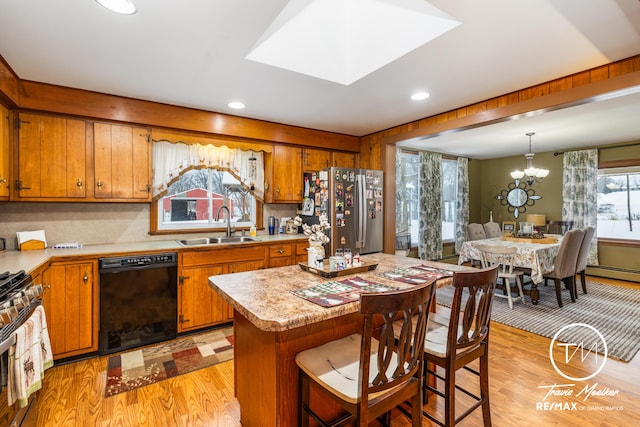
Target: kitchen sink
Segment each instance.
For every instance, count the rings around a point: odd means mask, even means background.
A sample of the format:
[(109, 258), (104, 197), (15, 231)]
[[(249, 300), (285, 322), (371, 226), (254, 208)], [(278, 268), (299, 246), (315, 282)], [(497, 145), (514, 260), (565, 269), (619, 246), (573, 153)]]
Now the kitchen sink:
[(239, 236), (237, 237), (216, 237), (200, 238), (177, 240), (180, 245), (185, 246), (193, 246), (210, 245), (221, 244), (234, 243), (255, 242), (260, 240), (252, 237)]

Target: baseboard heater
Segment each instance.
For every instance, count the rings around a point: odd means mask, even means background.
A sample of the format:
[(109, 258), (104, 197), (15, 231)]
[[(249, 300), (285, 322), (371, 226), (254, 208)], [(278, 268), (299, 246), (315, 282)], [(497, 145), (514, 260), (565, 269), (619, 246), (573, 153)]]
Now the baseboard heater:
[[(587, 274), (590, 275), (603, 277), (607, 277), (624, 280), (640, 282), (640, 271), (636, 270), (609, 266), (587, 266)], [(610, 276), (606, 275), (607, 271), (611, 273)]]

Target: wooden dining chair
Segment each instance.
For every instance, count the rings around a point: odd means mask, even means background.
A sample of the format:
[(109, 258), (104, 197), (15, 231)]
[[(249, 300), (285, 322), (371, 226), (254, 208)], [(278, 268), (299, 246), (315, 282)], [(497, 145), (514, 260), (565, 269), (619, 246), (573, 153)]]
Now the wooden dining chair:
[[(430, 391), (444, 399), (444, 421), (438, 419), (427, 411), (423, 411), (424, 416), (441, 426), (453, 426), (478, 408), (482, 407), (484, 427), (491, 426), (488, 377), (488, 351), (491, 309), (498, 272), (498, 266), (471, 272), (454, 272), (453, 281), (454, 293), (450, 316), (447, 324), (441, 324), (434, 320), (430, 320), (424, 348), (425, 361), (424, 398), (427, 399)], [(456, 373), (461, 367), (479, 377), (480, 396), (456, 384)], [(456, 388), (476, 400), (460, 416), (456, 418)], [(431, 384), (431, 376), (444, 383), (444, 388), (438, 388), (438, 383)], [(474, 369), (468, 366), (471, 362), (479, 358), (479, 369)], [(444, 369), (444, 375), (440, 374), (437, 368)]]
[(569, 289), (571, 301), (575, 303), (576, 297), (576, 280), (575, 282), (577, 260), (584, 233), (583, 229), (573, 229), (566, 233), (563, 238), (554, 261), (554, 270), (543, 275), (544, 280), (546, 285), (547, 280), (553, 280), (555, 285), (556, 294), (559, 307), (563, 307), (562, 294), (562, 284), (564, 283), (566, 288)]
[[(587, 294), (586, 279), (586, 271), (589, 254), (595, 232), (596, 231), (594, 227), (589, 226), (584, 229), (584, 236), (579, 250), (577, 263), (576, 270), (576, 275), (579, 275), (584, 295)], [(577, 291), (576, 296), (577, 298)]]
[[(514, 262), (517, 251), (517, 247), (512, 247), (485, 245), (481, 245), (477, 248), (481, 251), (481, 258), (482, 268), (486, 268), (498, 266), (498, 278), (502, 280), (502, 284), (507, 295), (495, 294), (496, 297), (506, 298), (508, 300), (509, 308), (513, 310), (513, 301), (518, 301), (525, 302), (522, 284), (523, 280), (524, 272), (514, 268)], [(515, 284), (518, 292), (518, 297), (512, 297), (512, 280)]]
[[(412, 423), (414, 427), (422, 426), (422, 386), (423, 364), (422, 350), (425, 337), (430, 306), (435, 294), (435, 280), (403, 290), (387, 292), (361, 294), (360, 312), (363, 316), (363, 331), (296, 354), (296, 362), (299, 368), (299, 426), (308, 427), (310, 416), (325, 426), (337, 426), (353, 422), (358, 426), (368, 426), (369, 422), (383, 416), (388, 425), (390, 410), (410, 399)], [(311, 385), (336, 402), (347, 412), (331, 422), (322, 421), (317, 410), (311, 410), (310, 393)], [(397, 338), (394, 334), (394, 321), (402, 323)]]

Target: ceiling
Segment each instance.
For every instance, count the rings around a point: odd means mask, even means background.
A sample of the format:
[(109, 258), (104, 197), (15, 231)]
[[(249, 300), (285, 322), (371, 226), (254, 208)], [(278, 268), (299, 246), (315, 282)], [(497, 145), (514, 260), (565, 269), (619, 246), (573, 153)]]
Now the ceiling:
[[(594, 0), (587, 3), (582, 0), (433, 0), (429, 2), (462, 24), (450, 31), (351, 84), (344, 85), (244, 59), (287, 2), (283, 0), (210, 0), (206, 1), (134, 0), (139, 12), (126, 17), (109, 12), (92, 0), (5, 0), (0, 3), (0, 54), (21, 79), (53, 84), (352, 135), (360, 136), (457, 108), (580, 71), (640, 54), (640, 0)], [(533, 152), (569, 149), (582, 146), (640, 140), (640, 128), (635, 123), (640, 115), (640, 94), (634, 94), (452, 134), (417, 141), (410, 146), (477, 158), (499, 157), (526, 153), (528, 146), (527, 132), (537, 132), (532, 141)], [(412, 102), (408, 96), (419, 90), (430, 92), (430, 99)], [(247, 104), (244, 110), (231, 110), (226, 103), (237, 99)]]

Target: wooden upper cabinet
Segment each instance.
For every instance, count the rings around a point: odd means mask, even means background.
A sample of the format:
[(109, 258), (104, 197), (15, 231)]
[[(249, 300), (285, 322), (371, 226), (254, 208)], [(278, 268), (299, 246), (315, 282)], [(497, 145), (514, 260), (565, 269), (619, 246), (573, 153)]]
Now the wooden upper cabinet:
[(354, 153), (333, 151), (326, 150), (305, 148), (303, 151), (303, 172), (311, 172), (320, 170), (331, 167), (335, 167), (356, 168), (356, 156)]
[(352, 168), (356, 168), (356, 154), (352, 153), (344, 152), (332, 152), (332, 166), (337, 167)]
[(303, 171), (307, 172), (311, 172), (321, 170), (326, 168), (331, 167), (331, 152), (327, 150), (311, 149), (305, 148), (303, 152)]
[(17, 146), (18, 168), (15, 186), (17, 200), (34, 199), (38, 200), (46, 198), (57, 199), (65, 199), (84, 198), (86, 194), (86, 138), (84, 121), (32, 114), (19, 113), (19, 133)]
[(101, 123), (94, 123), (94, 198), (99, 199), (111, 199), (145, 201), (151, 201), (151, 150), (150, 133), (148, 129), (144, 128)]
[(273, 202), (290, 203), (298, 203), (302, 201), (302, 185), (303, 181), (302, 160), (302, 148), (279, 145), (275, 145), (272, 156), (273, 171), (272, 172), (272, 188)]
[(0, 105), (0, 200), (7, 200), (9, 196), (9, 188), (10, 178), (9, 174), (10, 156), (10, 152), (9, 148), (10, 144), (10, 131), (9, 112), (4, 106)]

